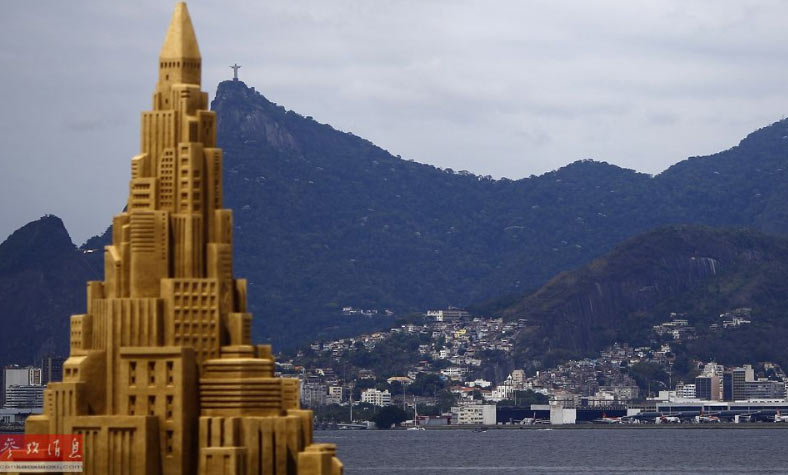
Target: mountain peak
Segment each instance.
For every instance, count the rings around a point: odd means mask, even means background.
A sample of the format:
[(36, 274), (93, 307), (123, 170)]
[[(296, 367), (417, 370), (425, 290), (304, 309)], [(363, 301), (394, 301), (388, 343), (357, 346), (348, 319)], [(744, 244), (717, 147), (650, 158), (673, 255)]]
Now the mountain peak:
[(12, 233), (0, 246), (0, 273), (15, 271), (33, 266), (46, 266), (49, 260), (75, 250), (75, 247), (61, 219), (53, 215), (45, 215), (37, 220), (29, 223)]
[(249, 95), (253, 95), (258, 94), (253, 87), (249, 87), (242, 80), (223, 80), (217, 86), (216, 100), (222, 96), (223, 100), (231, 96), (245, 97)]

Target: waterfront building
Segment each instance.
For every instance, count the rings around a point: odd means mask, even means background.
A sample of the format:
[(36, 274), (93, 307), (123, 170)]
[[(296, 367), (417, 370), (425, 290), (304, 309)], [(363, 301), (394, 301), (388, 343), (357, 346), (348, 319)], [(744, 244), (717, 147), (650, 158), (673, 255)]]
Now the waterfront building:
[(720, 378), (715, 374), (707, 376), (700, 376), (695, 378), (695, 398), (702, 400), (720, 400)]
[(781, 399), (785, 399), (786, 395), (785, 384), (783, 381), (776, 381), (761, 379), (756, 380), (745, 383), (744, 396), (743, 400), (752, 400), (765, 399), (770, 400)]
[(392, 402), (391, 393), (387, 390), (382, 391), (372, 388), (364, 390), (361, 394), (361, 402), (371, 404), (377, 406), (390, 406)]
[[(343, 469), (333, 444), (313, 444), (312, 412), (299, 408), (298, 379), (275, 378), (271, 346), (251, 344), (252, 317), (247, 308), (247, 281), (235, 278), (232, 271), (232, 212), (222, 206), (222, 150), (216, 146), (216, 114), (209, 110), (208, 93), (201, 91), (201, 55), (186, 4), (177, 3), (157, 64), (159, 75), (152, 99), (153, 110), (142, 113), (141, 153), (131, 159), (131, 177), (127, 207), (112, 220), (112, 241), (104, 251), (105, 280), (88, 282), (86, 313), (71, 317), (70, 355), (63, 366), (63, 382), (51, 383), (44, 392), (44, 413), (26, 419), (27, 434), (76, 434), (84, 437), (84, 474), (209, 475), (245, 475), (256, 472), (271, 475), (340, 475)], [(144, 40), (148, 32), (139, 31), (140, 39)]]
[[(576, 407), (568, 407), (564, 404), (558, 401), (551, 401), (548, 407), (549, 411), (551, 425), (556, 425), (575, 424), (577, 421), (577, 411)], [(542, 405), (532, 405), (531, 409), (535, 411), (538, 406), (545, 407)]]
[(750, 410), (754, 411), (761, 410), (779, 410), (784, 414), (788, 414), (788, 401), (784, 400), (766, 400), (736, 401), (732, 402), (720, 401), (685, 400), (676, 402), (659, 402), (655, 404), (655, 412), (672, 413), (686, 411), (695, 411), (699, 412), (702, 409), (704, 413), (709, 413), (717, 411), (736, 410)]
[(43, 407), (43, 395), (45, 387), (41, 385), (11, 385), (6, 390), (4, 408), (39, 408)]
[(425, 416), (421, 415), (417, 416), (417, 426), (446, 426), (451, 424), (452, 420), (452, 416), (450, 415), (429, 416)]
[(306, 407), (313, 408), (324, 405), (326, 404), (327, 388), (324, 384), (313, 382), (302, 382), (301, 387), (301, 402)]
[(10, 365), (3, 368), (3, 405), (7, 405), (7, 397), (8, 391), (11, 386), (22, 386), (41, 385), (41, 369), (33, 366), (28, 366)]
[(0, 426), (6, 426), (19, 425), (23, 424), (28, 417), (33, 414), (41, 414), (43, 410), (40, 406), (33, 408), (0, 408)]
[(461, 425), (469, 424), (476, 425), (496, 425), (496, 405), (492, 404), (466, 404), (468, 405), (457, 406), (452, 408), (452, 420)]
[(751, 365), (745, 365), (742, 367), (735, 368), (725, 374), (723, 378), (723, 390), (724, 400), (729, 401), (746, 400), (749, 396), (747, 393), (747, 384), (755, 381), (754, 371)]
[(4, 368), (4, 387), (6, 388), (12, 385), (41, 385), (41, 368), (32, 366), (27, 366), (11, 365)]

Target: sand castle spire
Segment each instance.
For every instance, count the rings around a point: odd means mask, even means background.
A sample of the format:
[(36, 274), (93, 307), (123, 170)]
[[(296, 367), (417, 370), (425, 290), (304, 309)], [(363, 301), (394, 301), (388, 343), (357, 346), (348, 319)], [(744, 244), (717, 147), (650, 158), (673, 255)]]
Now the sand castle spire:
[(161, 59), (173, 60), (182, 59), (200, 59), (201, 57), (195, 33), (187, 7), (184, 2), (177, 2), (165, 39), (160, 55)]
[[(188, 10), (184, 2), (180, 2), (176, 5), (159, 57), (159, 78), (156, 90), (158, 94), (167, 94), (172, 86), (178, 84), (190, 84), (199, 86), (201, 82), (201, 56), (197, 40)], [(161, 101), (154, 98), (154, 110), (169, 109), (175, 106), (165, 97)]]
[(232, 212), (222, 206), (222, 150), (216, 146), (216, 114), (208, 109), (208, 94), (200, 90), (201, 60), (194, 31), (185, 3), (177, 3), (159, 61), (160, 75), (153, 98), (153, 110), (142, 113), (140, 154), (132, 158), (127, 210), (113, 218), (112, 243), (105, 248), (105, 280), (88, 282), (86, 313), (71, 317), (70, 356), (64, 364), (64, 381), (50, 384), (45, 391), (44, 414), (27, 418), (27, 434), (76, 434), (82, 436), (85, 449), (84, 473), (95, 475), (119, 474), (160, 475), (337, 475), (343, 472), (332, 444), (312, 444), (312, 412), (299, 409), (299, 380), (275, 377), (271, 346), (252, 344), (246, 280), (234, 277), (232, 267)]

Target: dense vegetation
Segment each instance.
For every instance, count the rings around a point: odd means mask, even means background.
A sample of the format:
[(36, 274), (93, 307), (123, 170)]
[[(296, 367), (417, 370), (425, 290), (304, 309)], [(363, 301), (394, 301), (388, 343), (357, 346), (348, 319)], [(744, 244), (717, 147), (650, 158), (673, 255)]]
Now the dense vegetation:
[[(519, 336), (515, 358), (519, 364), (532, 369), (547, 367), (569, 358), (597, 355), (598, 351), (615, 342), (626, 342), (636, 346), (670, 342), (683, 365), (692, 357), (729, 365), (767, 361), (788, 365), (788, 348), (783, 343), (788, 337), (788, 238), (772, 236), (749, 230), (718, 229), (695, 226), (672, 226), (650, 232), (627, 241), (608, 254), (576, 270), (560, 274), (539, 290), (527, 296), (504, 312), (508, 318), (526, 318), (529, 325)], [(652, 330), (653, 326), (670, 320), (671, 312), (681, 313), (696, 330), (697, 339), (675, 343), (670, 337), (658, 338)], [(722, 324), (721, 314), (742, 307), (752, 308), (752, 323), (736, 328), (712, 328), (712, 324)], [(685, 366), (676, 368), (686, 373), (692, 369)]]
[(223, 82), (211, 107), (219, 114), (220, 145), (224, 148), (226, 203), (235, 210), (236, 271), (250, 279), (250, 303), (259, 316), (256, 337), (273, 338), (278, 346), (355, 331), (354, 322), (332, 318), (342, 306), (410, 311), (449, 305), (462, 306), (497, 296), (519, 294), (538, 287), (559, 272), (576, 267), (612, 249), (619, 242), (663, 224), (698, 223), (720, 226), (745, 226), (776, 232), (788, 230), (785, 178), (788, 122), (780, 122), (752, 134), (735, 148), (710, 157), (689, 159), (654, 177), (599, 162), (581, 161), (544, 175), (516, 181), (495, 180), (402, 160), (362, 139), (285, 110), (239, 82)]
[(408, 419), (408, 414), (401, 408), (397, 406), (386, 406), (377, 411), (373, 419), (377, 428), (380, 429), (389, 429), (396, 425), (398, 425)]
[(48, 352), (63, 354), (68, 347), (69, 329), (69, 315), (84, 312), (86, 304), (85, 282), (100, 275), (101, 268), (74, 246), (61, 220), (53, 216), (45, 216), (14, 232), (0, 247), (0, 333), (0, 365), (13, 362), (28, 363)]
[[(385, 318), (342, 318), (339, 311), (344, 306), (393, 310), (400, 314), (449, 305), (463, 306), (505, 295), (514, 296), (539, 287), (556, 274), (588, 262), (628, 238), (665, 224), (686, 223), (746, 227), (777, 233), (788, 231), (788, 194), (784, 171), (788, 154), (788, 121), (781, 121), (747, 136), (739, 146), (712, 156), (688, 159), (653, 177), (600, 162), (580, 161), (544, 175), (518, 180), (497, 180), (411, 162), (394, 156), (367, 141), (277, 106), (241, 82), (221, 82), (212, 105), (218, 116), (219, 142), (225, 153), (224, 184), (226, 206), (234, 209), (235, 272), (249, 279), (250, 308), (255, 314), (254, 338), (282, 349), (320, 338), (326, 339), (391, 325)], [(45, 326), (67, 325), (68, 314), (85, 310), (82, 290), (74, 298), (39, 298), (37, 317)], [(15, 301), (21, 293), (4, 290), (2, 324), (33, 318)], [(86, 276), (49, 269), (51, 279), (64, 281), (61, 289), (82, 286)], [(84, 256), (92, 278), (100, 278), (100, 252)], [(89, 241), (83, 249), (100, 249), (108, 234)], [(36, 341), (16, 354), (27, 357), (39, 350)], [(13, 280), (20, 268), (10, 266), (3, 275)], [(558, 357), (561, 348), (551, 348), (551, 354)], [(36, 285), (52, 285), (43, 277)], [(65, 336), (58, 347), (65, 351)]]

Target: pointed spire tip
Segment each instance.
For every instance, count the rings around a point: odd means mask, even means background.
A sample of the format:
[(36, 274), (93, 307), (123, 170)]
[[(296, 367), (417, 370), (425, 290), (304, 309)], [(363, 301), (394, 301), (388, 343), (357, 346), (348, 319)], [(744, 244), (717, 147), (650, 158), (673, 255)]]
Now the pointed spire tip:
[(185, 2), (180, 1), (176, 3), (174, 11), (165, 39), (160, 55), (160, 58), (174, 59), (178, 58), (201, 59), (199, 48), (194, 30), (188, 10)]

